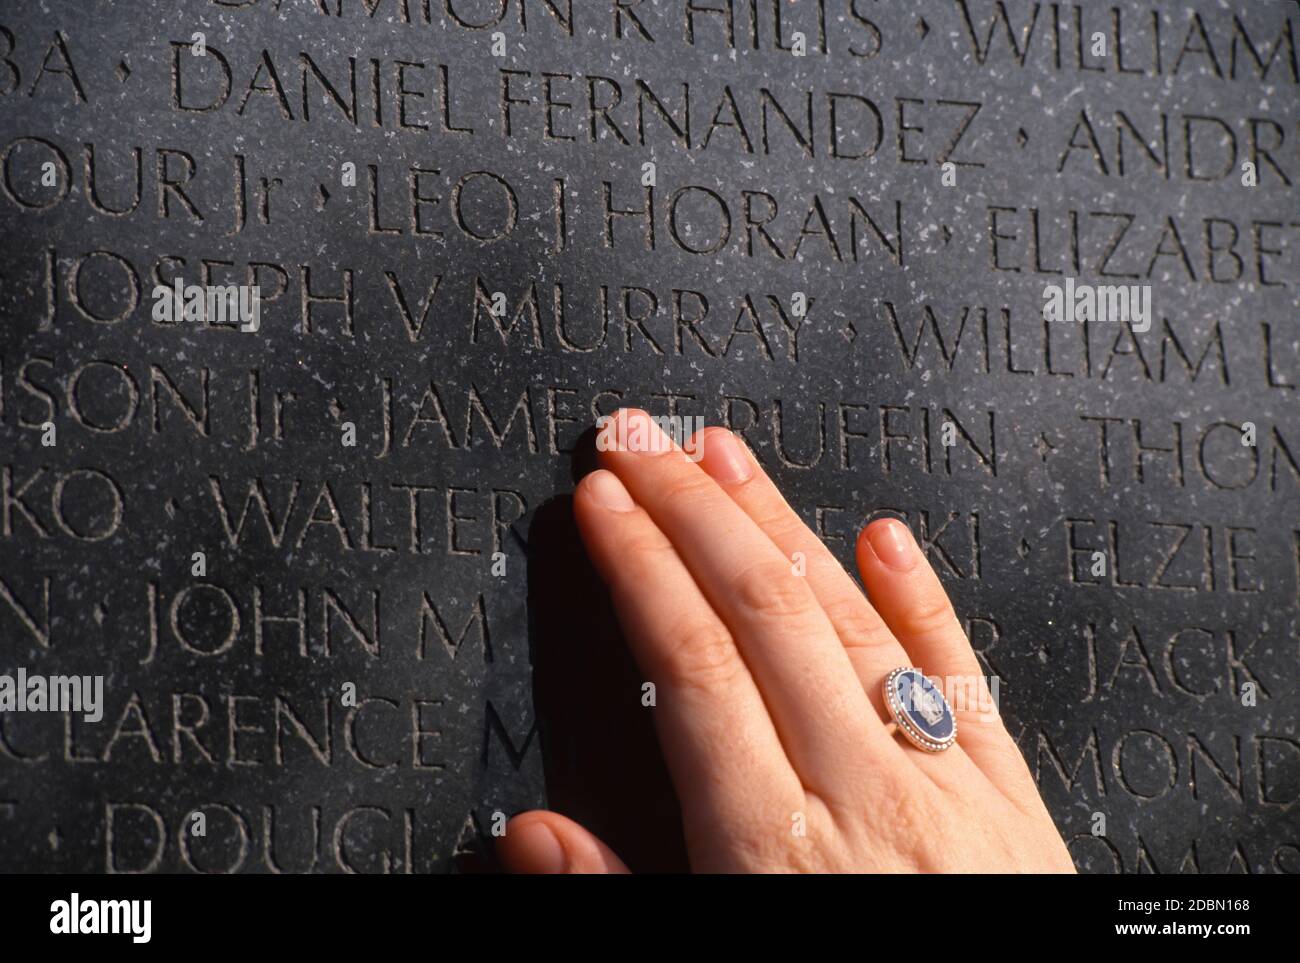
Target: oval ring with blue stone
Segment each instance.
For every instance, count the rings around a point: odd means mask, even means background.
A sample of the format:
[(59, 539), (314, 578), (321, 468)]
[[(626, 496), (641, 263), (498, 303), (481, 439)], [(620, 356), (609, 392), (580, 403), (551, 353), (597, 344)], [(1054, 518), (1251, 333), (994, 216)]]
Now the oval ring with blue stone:
[(889, 673), (884, 682), (884, 694), (886, 705), (898, 729), (917, 747), (930, 752), (938, 752), (950, 747), (956, 740), (956, 721), (954, 713), (939, 688), (916, 667), (900, 667)]

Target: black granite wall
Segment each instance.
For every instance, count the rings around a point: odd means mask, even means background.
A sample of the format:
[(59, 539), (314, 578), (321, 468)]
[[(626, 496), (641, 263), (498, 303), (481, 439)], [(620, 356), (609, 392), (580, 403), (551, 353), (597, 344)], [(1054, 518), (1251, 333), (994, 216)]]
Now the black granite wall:
[[(1297, 603), (1300, 598), (1300, 273), (1298, 5), (1286, 1), (1221, 3), (817, 0), (4, 0), (0, 9), (0, 674), (102, 676), (102, 713), (0, 711), (0, 870), (435, 872), (479, 863), (504, 815), (551, 800), (643, 851), (640, 865), (669, 866), (678, 850), (652, 844), (665, 804), (636, 697), (564, 512), (593, 417), (625, 403), (739, 429), (798, 507), (847, 562), (857, 528), (878, 512), (901, 515), (924, 543), (1000, 688), (1001, 708), (1081, 869), (1097, 871), (1300, 871)], [(1134, 294), (1128, 315), (1044, 321), (1052, 284), (1065, 296)], [(247, 312), (185, 311), (187, 286), (242, 286)]]

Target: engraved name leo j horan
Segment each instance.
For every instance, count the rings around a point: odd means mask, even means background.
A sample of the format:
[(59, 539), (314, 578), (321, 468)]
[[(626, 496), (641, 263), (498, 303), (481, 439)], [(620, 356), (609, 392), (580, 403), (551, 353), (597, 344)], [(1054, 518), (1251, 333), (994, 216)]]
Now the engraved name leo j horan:
[(69, 900), (55, 900), (51, 906), (50, 933), (62, 935), (95, 934), (131, 934), (133, 943), (148, 943), (151, 938), (151, 900), (125, 900), (81, 899), (78, 893), (72, 892)]

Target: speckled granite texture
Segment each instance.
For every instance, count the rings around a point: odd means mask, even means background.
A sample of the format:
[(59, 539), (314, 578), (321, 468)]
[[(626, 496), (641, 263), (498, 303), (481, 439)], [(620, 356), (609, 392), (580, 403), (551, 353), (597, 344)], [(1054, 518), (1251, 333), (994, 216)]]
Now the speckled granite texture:
[[(647, 746), (637, 678), (622, 667), (588, 680), (616, 645), (564, 514), (592, 417), (626, 403), (740, 429), (793, 502), (846, 562), (859, 525), (878, 512), (899, 513), (923, 541), (999, 688), (1003, 713), (1083, 871), (1300, 871), (1297, 603), (1300, 598), (1300, 234), (1296, 4), (803, 0), (218, 0), (0, 3), (0, 442), (0, 674), (103, 676), (102, 720), (76, 712), (0, 712), (0, 870), (437, 872), (483, 864), (500, 817), (550, 800), (604, 828), (649, 799), (655, 811), (611, 838), (646, 842), (666, 812), (660, 767), (633, 766), (616, 805), (595, 784)], [(155, 287), (256, 285), (258, 330), (239, 331), (240, 318), (170, 318)], [(1102, 286), (1136, 287), (1129, 320), (1043, 321), (1046, 286), (1078, 295)], [(664, 867), (679, 850), (645, 845), (642, 865)]]

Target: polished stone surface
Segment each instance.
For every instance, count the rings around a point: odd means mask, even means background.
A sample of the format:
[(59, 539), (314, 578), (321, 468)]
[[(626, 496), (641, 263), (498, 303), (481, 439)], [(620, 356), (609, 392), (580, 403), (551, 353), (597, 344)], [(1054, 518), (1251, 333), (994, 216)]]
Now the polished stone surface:
[[(0, 870), (420, 872), (483, 868), (502, 816), (545, 802), (588, 821), (639, 868), (682, 864), (672, 796), (607, 606), (574, 541), (565, 497), (587, 464), (592, 419), (624, 403), (739, 429), (793, 503), (847, 564), (859, 526), (879, 512), (902, 516), (927, 549), (998, 689), (1001, 709), (1081, 870), (1300, 871), (1297, 603), (1300, 599), (1300, 227), (1295, 3), (1087, 5), (981, 0), (598, 3), (592, 0), (51, 1), (0, 6), (0, 489), (0, 673), (102, 676), (104, 715), (11, 711), (0, 718)], [(191, 286), (257, 286), (258, 320), (172, 317), (155, 290)], [(1078, 308), (1046, 324), (1044, 303)]]

